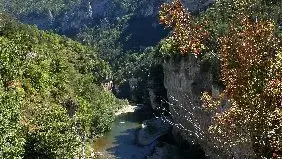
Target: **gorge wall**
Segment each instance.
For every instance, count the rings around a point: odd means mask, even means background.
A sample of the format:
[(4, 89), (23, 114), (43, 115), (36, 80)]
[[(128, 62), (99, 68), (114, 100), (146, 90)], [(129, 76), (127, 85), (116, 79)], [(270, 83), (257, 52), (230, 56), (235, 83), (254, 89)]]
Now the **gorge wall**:
[[(122, 19), (126, 19), (125, 29), (122, 32), (120, 42), (124, 44), (127, 50), (137, 50), (156, 45), (163, 38), (167, 35), (167, 31), (163, 29), (162, 25), (159, 24), (158, 19), (158, 14), (161, 4), (173, 1), (171, 0), (125, 0), (121, 1), (115, 0), (79, 0), (73, 5), (66, 9), (61, 10), (60, 12), (55, 14), (52, 10), (48, 9), (41, 11), (34, 10), (27, 13), (16, 14), (15, 16), (22, 22), (27, 24), (36, 25), (39, 29), (48, 30), (53, 30), (57, 33), (71, 37), (77, 34), (86, 28), (92, 28), (95, 26), (101, 27), (117, 23)], [(182, 0), (183, 4), (192, 12), (196, 14), (206, 9), (215, 0)], [(8, 3), (5, 7), (9, 8)]]
[(164, 85), (167, 90), (167, 93), (170, 113), (174, 122), (173, 134), (177, 141), (185, 140), (192, 144), (199, 144), (203, 149), (209, 158), (241, 158), (249, 158), (252, 153), (251, 145), (241, 145), (235, 148), (220, 147), (220, 145), (213, 140), (213, 136), (208, 133), (208, 128), (212, 121), (211, 114), (205, 110), (201, 105), (201, 93), (205, 91), (212, 93), (213, 96), (217, 96), (219, 91), (215, 85), (214, 86), (210, 66), (191, 55), (184, 57), (166, 59), (163, 64), (164, 76)]

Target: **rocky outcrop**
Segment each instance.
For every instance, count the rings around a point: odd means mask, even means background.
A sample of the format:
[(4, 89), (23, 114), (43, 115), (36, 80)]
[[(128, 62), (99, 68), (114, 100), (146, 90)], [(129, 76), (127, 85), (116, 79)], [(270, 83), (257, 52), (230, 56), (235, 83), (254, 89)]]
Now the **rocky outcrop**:
[(182, 57), (178, 59), (172, 58), (165, 60), (163, 64), (164, 74), (164, 84), (167, 92), (169, 103), (169, 110), (174, 122), (173, 133), (177, 141), (178, 140), (185, 140), (192, 144), (199, 144), (210, 158), (239, 158), (250, 158), (246, 156), (251, 155), (250, 145), (241, 145), (236, 148), (230, 149), (223, 147), (214, 141), (212, 136), (208, 132), (208, 128), (212, 121), (211, 116), (207, 111), (205, 111), (201, 105), (201, 93), (205, 91), (212, 93), (214, 95), (218, 94), (218, 90), (213, 85), (211, 70), (209, 65), (200, 61), (192, 55), (187, 55), (186, 57)]
[(153, 110), (157, 110), (160, 106), (158, 103), (157, 101), (156, 103), (156, 95), (153, 89), (149, 88), (148, 90), (150, 101), (151, 106)]
[(204, 130), (207, 130), (209, 125), (211, 122), (211, 116), (207, 112), (203, 111), (200, 105), (200, 100), (201, 92), (206, 91), (211, 91), (212, 87), (212, 80), (211, 75), (208, 69), (201, 68), (199, 60), (192, 55), (191, 55), (184, 58), (176, 59), (171, 58), (171, 59), (165, 61), (163, 65), (164, 73), (164, 84), (167, 91), (170, 112), (174, 122), (173, 134), (174, 133), (176, 137), (179, 134), (186, 140), (190, 142), (190, 144), (200, 143), (200, 140), (205, 134)]
[(55, 15), (49, 10), (40, 12), (31, 12), (28, 14), (18, 15), (18, 18), (24, 23), (30, 24), (34, 24), (38, 26), (38, 28), (45, 30), (51, 30), (49, 29), (55, 30), (61, 34), (67, 35), (72, 34), (74, 34), (78, 32), (84, 27), (90, 25), (97, 24), (100, 22), (100, 18), (105, 16), (104, 15), (106, 14), (106, 10), (110, 7), (108, 7), (109, 0), (104, 0), (97, 2), (93, 0), (81, 0), (80, 2), (74, 5), (66, 10), (62, 10), (59, 14)]
[(142, 127), (139, 131), (137, 137), (137, 142), (138, 144), (143, 146), (148, 145), (152, 143), (160, 137), (168, 133), (171, 129), (171, 121), (170, 117), (162, 117), (158, 118), (154, 118), (143, 122)]

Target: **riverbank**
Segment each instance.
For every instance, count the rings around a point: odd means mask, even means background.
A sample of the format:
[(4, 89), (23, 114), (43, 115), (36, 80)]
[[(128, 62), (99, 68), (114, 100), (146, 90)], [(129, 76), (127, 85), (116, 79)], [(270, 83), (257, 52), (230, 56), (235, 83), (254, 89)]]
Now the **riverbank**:
[(118, 110), (115, 114), (116, 116), (126, 113), (132, 113), (136, 111), (136, 110), (140, 110), (141, 108), (139, 106), (131, 105), (127, 105)]

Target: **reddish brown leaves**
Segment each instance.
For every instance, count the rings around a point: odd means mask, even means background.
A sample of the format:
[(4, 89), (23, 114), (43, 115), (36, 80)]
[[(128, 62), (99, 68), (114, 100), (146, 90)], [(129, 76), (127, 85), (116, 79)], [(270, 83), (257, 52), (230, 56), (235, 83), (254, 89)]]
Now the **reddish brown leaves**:
[[(279, 40), (275, 37), (273, 33), (274, 29), (272, 23), (266, 21), (252, 22), (248, 17), (244, 17), (240, 19), (241, 27), (231, 27), (230, 33), (226, 36), (219, 39), (220, 45), (221, 64), (222, 80), (227, 87), (226, 92), (229, 98), (234, 98), (239, 101), (243, 92), (250, 90), (245, 89), (249, 83), (253, 80), (260, 80), (264, 81), (267, 76), (266, 72), (271, 65), (272, 60), (277, 52), (279, 44)], [(258, 73), (265, 77), (255, 77)]]
[(160, 22), (168, 27), (172, 27), (173, 31), (172, 35), (169, 37), (173, 42), (177, 44), (177, 47), (182, 55), (189, 53), (193, 53), (197, 56), (201, 51), (205, 49), (204, 41), (208, 38), (209, 33), (205, 30), (204, 25), (204, 24), (197, 21), (193, 19), (193, 18), (190, 14), (184, 7), (180, 0), (175, 0), (170, 4), (166, 4), (166, 3), (161, 6), (161, 10), (159, 14), (160, 18)]
[[(268, 156), (272, 154), (273, 158), (282, 157), (282, 84), (282, 54), (281, 43), (274, 33), (274, 26), (271, 21), (253, 20), (245, 14), (253, 12), (244, 12), (251, 8), (254, 1), (238, 0), (233, 7), (238, 8), (238, 14), (234, 16), (233, 25), (229, 29), (229, 33), (218, 39), (219, 48), (218, 52), (220, 56), (221, 66), (221, 79), (225, 86), (225, 90), (216, 98), (211, 97), (207, 92), (202, 95), (203, 106), (214, 113), (213, 123), (210, 127), (210, 132), (215, 135), (214, 139), (225, 147), (237, 146), (241, 143), (245, 143), (252, 145), (257, 157)], [(210, 46), (205, 46), (207, 38), (211, 35), (205, 28), (205, 24), (195, 20), (183, 6), (179, 0), (175, 0), (170, 4), (166, 4), (162, 5), (160, 13), (160, 21), (168, 27), (172, 27), (172, 35), (168, 38), (182, 55), (190, 53), (197, 55)]]
[[(226, 142), (236, 142), (241, 140), (242, 136), (249, 133), (249, 137), (245, 135), (246, 141), (255, 143), (255, 149), (258, 156), (266, 156), (264, 149), (268, 149), (274, 156), (282, 156), (277, 152), (282, 150), (282, 141), (280, 136), (282, 135), (282, 127), (280, 123), (282, 122), (281, 106), (282, 96), (282, 65), (281, 44), (279, 39), (275, 37), (273, 24), (269, 21), (259, 21), (255, 22), (244, 16), (245, 17), (238, 17), (240, 24), (238, 27), (231, 26), (229, 34), (219, 39), (220, 48), (221, 72), (221, 79), (224, 83), (226, 87), (221, 96), (230, 101), (230, 106), (220, 113), (215, 114), (214, 118), (215, 122), (211, 127), (211, 132), (218, 135)], [(205, 97), (208, 101), (203, 102), (207, 105), (207, 103), (215, 103), (209, 97)], [(226, 136), (227, 131), (229, 135)]]

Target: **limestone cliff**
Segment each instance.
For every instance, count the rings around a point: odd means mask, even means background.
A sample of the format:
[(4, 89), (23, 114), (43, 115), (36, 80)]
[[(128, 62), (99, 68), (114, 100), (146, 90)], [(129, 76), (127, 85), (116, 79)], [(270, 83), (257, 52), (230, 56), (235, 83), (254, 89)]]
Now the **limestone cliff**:
[(235, 148), (220, 147), (221, 145), (214, 141), (212, 135), (208, 133), (208, 128), (212, 121), (211, 114), (201, 107), (201, 93), (205, 91), (212, 93), (214, 97), (219, 92), (213, 84), (213, 81), (210, 66), (191, 55), (177, 59), (171, 58), (163, 62), (164, 78), (164, 85), (167, 91), (170, 113), (173, 119), (174, 123), (173, 133), (176, 139), (180, 141), (185, 140), (192, 144), (199, 144), (210, 158), (239, 158), (237, 159), (245, 158), (249, 158), (252, 153), (251, 149), (251, 145), (241, 145)]
[[(80, 0), (72, 6), (54, 15), (51, 10), (37, 11), (36, 10), (32, 11), (27, 14), (17, 14), (16, 16), (21, 22), (29, 24), (34, 24), (38, 26), (38, 28), (45, 30), (54, 30), (60, 34), (72, 36), (76, 34), (87, 27), (99, 26), (100, 23), (108, 22), (113, 24), (124, 17), (131, 17), (128, 23), (127, 29), (124, 31), (122, 40), (126, 40), (123, 43), (128, 46), (129, 49), (135, 49), (139, 50), (141, 48), (156, 45), (167, 33), (158, 22), (158, 12), (161, 4), (173, 1), (171, 0), (125, 0), (121, 1), (115, 0)], [(192, 12), (197, 13), (206, 9), (214, 0), (182, 0), (185, 6)], [(128, 9), (127, 5), (131, 6)]]

